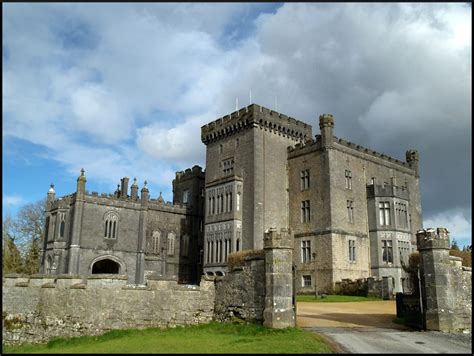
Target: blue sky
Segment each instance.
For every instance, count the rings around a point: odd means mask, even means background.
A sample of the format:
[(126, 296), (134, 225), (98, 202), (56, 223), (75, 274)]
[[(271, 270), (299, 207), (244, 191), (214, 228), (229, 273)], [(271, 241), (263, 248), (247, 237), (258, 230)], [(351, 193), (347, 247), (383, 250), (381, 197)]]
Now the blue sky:
[(157, 197), (161, 190), (166, 200), (172, 200), (171, 183), (176, 171), (205, 163), (205, 147), (200, 141), (200, 129), (202, 125), (234, 110), (236, 97), (240, 107), (248, 105), (250, 89), (254, 102), (277, 110), (313, 125), (313, 135), (318, 133), (317, 116), (330, 111), (336, 118), (335, 135), (403, 160), (407, 149), (414, 148), (420, 152), (422, 205), (425, 226), (446, 226), (461, 245), (471, 241), (471, 53), (471, 8), (465, 4), (427, 4), (193, 3), (38, 4), (3, 4), (3, 216), (16, 213), (21, 206), (44, 197), (53, 182), (58, 196), (73, 192), (81, 168), (86, 169), (88, 191), (113, 192), (121, 176), (136, 177), (141, 188), (146, 178), (152, 197)]

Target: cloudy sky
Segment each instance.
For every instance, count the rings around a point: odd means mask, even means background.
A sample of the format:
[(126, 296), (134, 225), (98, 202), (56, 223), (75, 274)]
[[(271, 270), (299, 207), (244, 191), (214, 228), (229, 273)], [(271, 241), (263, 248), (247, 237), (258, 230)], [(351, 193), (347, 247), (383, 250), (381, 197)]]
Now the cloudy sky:
[(205, 147), (200, 141), (200, 126), (235, 110), (237, 97), (240, 107), (248, 105), (250, 89), (253, 102), (289, 115), (313, 125), (313, 134), (319, 134), (317, 119), (320, 113), (331, 113), (336, 117), (335, 135), (403, 160), (407, 149), (414, 148), (420, 152), (422, 202), (424, 226), (446, 226), (461, 245), (471, 241), (471, 25), (471, 6), (463, 3), (397, 4), (288, 3), (112, 4), (18, 4), (3, 4), (3, 214), (15, 214), (22, 205), (45, 197), (50, 183), (54, 183), (57, 195), (72, 194), (81, 168), (86, 169), (88, 191), (113, 192), (121, 176), (136, 177), (141, 188), (146, 178), (153, 199), (162, 191), (166, 200), (172, 200), (171, 182), (176, 171), (198, 164), (205, 166)]

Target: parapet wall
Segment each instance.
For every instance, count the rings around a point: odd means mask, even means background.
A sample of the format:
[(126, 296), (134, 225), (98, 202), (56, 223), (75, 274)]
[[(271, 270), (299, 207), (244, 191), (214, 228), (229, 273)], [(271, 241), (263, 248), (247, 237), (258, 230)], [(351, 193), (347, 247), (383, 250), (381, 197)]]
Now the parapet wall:
[(8, 275), (3, 278), (3, 344), (16, 344), (26, 342), (45, 342), (54, 337), (65, 337), (100, 334), (108, 330), (133, 328), (160, 327), (206, 323), (212, 320), (214, 309), (215, 291), (214, 282), (202, 280), (200, 285), (178, 285), (176, 280), (162, 280), (149, 278), (145, 286), (127, 285), (127, 276), (110, 275), (101, 277), (93, 276), (60, 276), (40, 275), (28, 276)]

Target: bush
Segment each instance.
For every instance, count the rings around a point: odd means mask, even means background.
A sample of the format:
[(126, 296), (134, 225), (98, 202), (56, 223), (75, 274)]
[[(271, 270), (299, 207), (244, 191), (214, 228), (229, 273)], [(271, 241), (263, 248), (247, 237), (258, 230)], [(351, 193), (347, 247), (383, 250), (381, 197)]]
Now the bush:
[(228, 255), (228, 264), (229, 270), (231, 270), (235, 267), (243, 266), (245, 263), (245, 258), (248, 257), (264, 257), (264, 250), (244, 250), (240, 251), (234, 252)]

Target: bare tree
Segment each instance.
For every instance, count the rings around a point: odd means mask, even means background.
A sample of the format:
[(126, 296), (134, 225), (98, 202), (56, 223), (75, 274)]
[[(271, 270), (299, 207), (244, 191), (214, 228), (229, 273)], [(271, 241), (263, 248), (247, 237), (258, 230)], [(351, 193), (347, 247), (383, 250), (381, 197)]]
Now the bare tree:
[(11, 217), (7, 216), (8, 217), (2, 219), (2, 274), (11, 273), (19, 273), (23, 271), (23, 267), (22, 258), (20, 252), (15, 243), (16, 237), (14, 226), (14, 223)]

